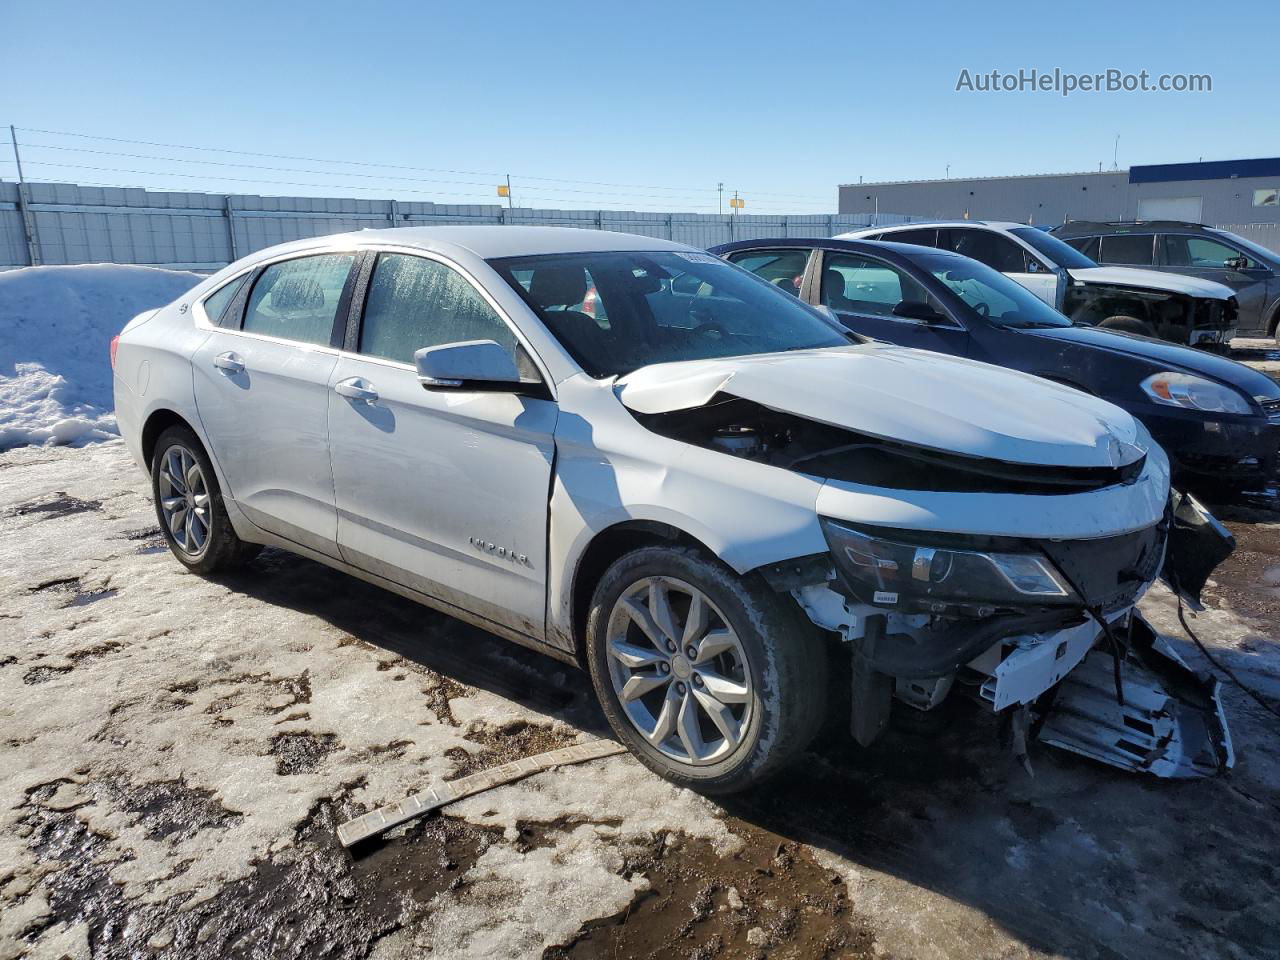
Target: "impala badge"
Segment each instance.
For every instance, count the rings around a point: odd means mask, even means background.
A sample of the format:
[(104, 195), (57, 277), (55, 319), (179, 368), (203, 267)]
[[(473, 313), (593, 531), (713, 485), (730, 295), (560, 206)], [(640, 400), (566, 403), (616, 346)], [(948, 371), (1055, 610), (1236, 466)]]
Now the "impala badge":
[(510, 548), (495, 544), (494, 542), (472, 536), (468, 538), (471, 545), (481, 551), (492, 555), (500, 559), (506, 559), (525, 566), (531, 566), (527, 556)]

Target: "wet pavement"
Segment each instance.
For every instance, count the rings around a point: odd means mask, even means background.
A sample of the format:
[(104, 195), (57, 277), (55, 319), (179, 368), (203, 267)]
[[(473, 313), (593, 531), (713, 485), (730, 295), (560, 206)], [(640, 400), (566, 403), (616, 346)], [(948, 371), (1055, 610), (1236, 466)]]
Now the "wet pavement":
[[(462, 802), (349, 852), (336, 844), (335, 824), (430, 784), (606, 733), (584, 674), (309, 562), (269, 550), (244, 571), (211, 582), (182, 573), (158, 545), (142, 477), (117, 443), (80, 450), (15, 451), (0, 457), (0, 774), (0, 957), (577, 957), (1280, 957), (1280, 722), (1230, 686), (1225, 693), (1240, 761), (1230, 779), (1175, 783), (1131, 776), (1043, 747), (1032, 752), (1033, 777), (1016, 762), (1000, 720), (958, 701), (928, 730), (895, 729), (869, 750), (851, 745), (837, 716), (797, 768), (751, 795), (714, 803), (668, 787), (626, 756), (549, 772)], [(1272, 702), (1280, 697), (1280, 513), (1237, 507), (1220, 510), (1240, 544), (1206, 591), (1209, 609), (1191, 622), (1213, 653)], [(1145, 607), (1190, 663), (1207, 666), (1181, 634), (1170, 597), (1157, 589)]]

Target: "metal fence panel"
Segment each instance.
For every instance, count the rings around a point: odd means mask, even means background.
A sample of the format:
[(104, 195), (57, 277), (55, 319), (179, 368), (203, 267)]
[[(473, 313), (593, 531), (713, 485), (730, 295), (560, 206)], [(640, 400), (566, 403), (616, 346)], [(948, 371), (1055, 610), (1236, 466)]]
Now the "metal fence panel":
[[(27, 184), (37, 261), (48, 264), (112, 262), (213, 270), (251, 252), (286, 241), (370, 228), (448, 224), (535, 224), (611, 230), (673, 240), (700, 247), (749, 238), (827, 236), (871, 223), (869, 215), (728, 215), (602, 210), (560, 210), (414, 201), (158, 192), (137, 188), (92, 187), (66, 183)], [(17, 184), (0, 183), (0, 270), (31, 263), (22, 220)], [(913, 219), (907, 216), (880, 214), (877, 223), (896, 223)]]
[(1254, 223), (1252, 224), (1242, 224), (1220, 225), (1220, 229), (1227, 230), (1252, 241), (1272, 251), (1280, 253), (1280, 223)]

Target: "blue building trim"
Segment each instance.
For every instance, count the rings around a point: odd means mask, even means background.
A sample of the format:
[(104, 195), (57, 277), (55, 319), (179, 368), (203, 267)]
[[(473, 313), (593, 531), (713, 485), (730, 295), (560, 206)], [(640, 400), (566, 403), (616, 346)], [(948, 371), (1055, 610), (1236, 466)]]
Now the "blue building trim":
[(1280, 177), (1280, 157), (1252, 159), (1134, 166), (1129, 169), (1129, 182), (1133, 184), (1201, 180), (1213, 180), (1254, 177)]

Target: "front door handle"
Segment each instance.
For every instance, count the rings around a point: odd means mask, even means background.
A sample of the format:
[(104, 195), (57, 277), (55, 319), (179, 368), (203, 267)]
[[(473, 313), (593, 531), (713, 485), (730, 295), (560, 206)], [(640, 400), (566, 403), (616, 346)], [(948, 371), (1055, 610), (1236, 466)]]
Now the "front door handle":
[(226, 352), (216, 356), (213, 362), (215, 367), (230, 374), (236, 374), (243, 373), (245, 369), (245, 363), (233, 352)]
[(366, 382), (358, 378), (349, 378), (337, 383), (334, 388), (335, 392), (347, 399), (369, 403), (377, 402), (379, 396), (376, 390)]

